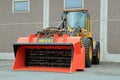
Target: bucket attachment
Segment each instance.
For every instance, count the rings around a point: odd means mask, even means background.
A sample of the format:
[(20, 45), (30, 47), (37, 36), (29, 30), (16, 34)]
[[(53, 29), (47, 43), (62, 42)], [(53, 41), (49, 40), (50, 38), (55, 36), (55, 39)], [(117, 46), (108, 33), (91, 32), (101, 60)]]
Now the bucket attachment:
[[(73, 72), (77, 70), (78, 69), (84, 70), (84, 65), (83, 63), (84, 61), (80, 63), (78, 63), (80, 60), (77, 62), (76, 60), (74, 63), (75, 58), (73, 57), (75, 57), (74, 46), (72, 43), (57, 43), (41, 44), (24, 44), (18, 43), (13, 45), (14, 49), (15, 56), (15, 60), (13, 68), (13, 70), (29, 70), (40, 71), (44, 71), (61, 72)], [(79, 59), (81, 58), (78, 55)], [(80, 67), (77, 66), (82, 66)]]

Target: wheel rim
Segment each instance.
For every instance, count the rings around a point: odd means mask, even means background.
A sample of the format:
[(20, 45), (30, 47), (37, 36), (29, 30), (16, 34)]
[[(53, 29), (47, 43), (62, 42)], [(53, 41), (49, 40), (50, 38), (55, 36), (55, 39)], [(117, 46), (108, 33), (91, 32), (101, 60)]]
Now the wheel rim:
[(92, 60), (92, 46), (90, 46), (89, 49), (89, 59)]
[(100, 48), (98, 48), (98, 59), (100, 59)]

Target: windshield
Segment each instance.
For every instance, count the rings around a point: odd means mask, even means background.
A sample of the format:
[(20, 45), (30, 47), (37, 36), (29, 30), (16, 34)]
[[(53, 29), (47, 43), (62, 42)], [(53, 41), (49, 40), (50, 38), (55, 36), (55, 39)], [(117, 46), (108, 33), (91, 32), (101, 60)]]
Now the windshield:
[(70, 28), (68, 27), (72, 28), (77, 27), (85, 28), (86, 20), (86, 14), (82, 12), (70, 12), (68, 13), (67, 14), (67, 27)]

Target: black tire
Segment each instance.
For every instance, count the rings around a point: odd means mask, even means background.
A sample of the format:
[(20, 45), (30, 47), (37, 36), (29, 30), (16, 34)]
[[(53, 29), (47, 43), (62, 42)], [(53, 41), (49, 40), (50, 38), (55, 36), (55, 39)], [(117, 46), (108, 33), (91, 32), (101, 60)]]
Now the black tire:
[(93, 54), (93, 59), (92, 64), (99, 64), (100, 62), (100, 43), (98, 42), (96, 42), (96, 45), (93, 53), (94, 55)]
[(87, 67), (91, 67), (93, 54), (92, 42), (91, 39), (87, 39), (89, 38), (85, 39), (84, 40), (85, 52), (85, 66)]

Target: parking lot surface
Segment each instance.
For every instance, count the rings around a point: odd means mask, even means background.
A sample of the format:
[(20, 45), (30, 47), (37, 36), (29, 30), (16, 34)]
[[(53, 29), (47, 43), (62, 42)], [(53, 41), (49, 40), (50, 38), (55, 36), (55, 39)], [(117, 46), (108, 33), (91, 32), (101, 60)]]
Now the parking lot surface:
[(14, 71), (13, 72), (12, 67), (14, 60), (0, 60), (0, 80), (120, 80), (120, 63), (115, 63), (101, 62), (100, 65), (92, 65), (92, 67), (90, 68), (86, 68), (85, 71), (81, 71), (72, 73), (59, 73), (49, 72), (45, 72), (29, 71)]

